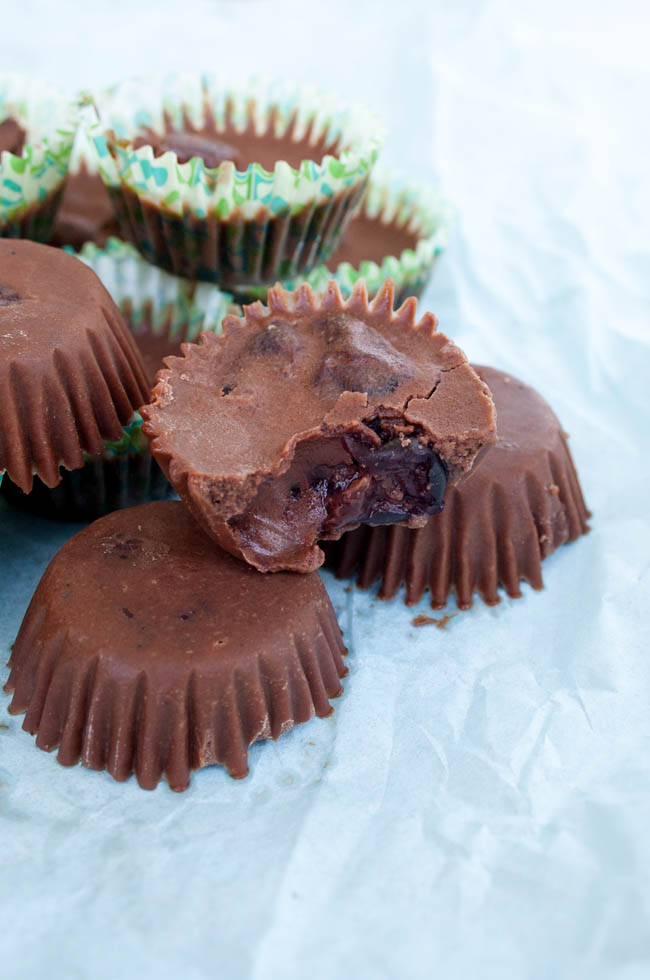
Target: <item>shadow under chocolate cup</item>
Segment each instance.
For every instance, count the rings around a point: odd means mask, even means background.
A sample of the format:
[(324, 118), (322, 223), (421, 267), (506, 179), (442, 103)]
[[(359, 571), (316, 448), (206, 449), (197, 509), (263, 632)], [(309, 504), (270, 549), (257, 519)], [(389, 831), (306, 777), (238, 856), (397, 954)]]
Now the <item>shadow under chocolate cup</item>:
[(27, 713), (22, 728), (36, 736), (36, 746), (48, 751), (58, 748), (58, 761), (67, 766), (79, 763), (125, 781), (134, 772), (141, 787), (152, 790), (164, 774), (172, 790), (186, 789), (193, 769), (221, 763), (235, 779), (248, 774), (248, 746), (261, 739), (276, 739), (297, 724), (332, 713), (329, 699), (340, 695), (346, 651), (332, 606), (319, 576), (262, 575), (216, 548), (181, 503), (168, 500), (114, 513), (92, 524), (69, 540), (53, 558), (36, 590), (12, 650), (7, 690), (13, 691), (10, 713)]
[(148, 261), (187, 279), (209, 281), (231, 291), (240, 284), (261, 285), (307, 273), (331, 254), (362, 197), (383, 138), (383, 127), (367, 109), (298, 85), (251, 81), (235, 87), (214, 76), (197, 74), (125, 81), (94, 99), (100, 122), (90, 129), (100, 158), (99, 168), (115, 206), (121, 237), (133, 243)]
[[(155, 376), (165, 356), (179, 354), (183, 343), (197, 340), (202, 331), (219, 331), (223, 315), (239, 311), (230, 296), (207, 284), (191, 283), (168, 274), (144, 261), (132, 245), (110, 238), (104, 249), (87, 242), (77, 257), (95, 272), (118, 307), (136, 343), (149, 385), (153, 386)], [(170, 497), (174, 492), (150, 452), (149, 441), (141, 434), (142, 420), (137, 411), (122, 430), (121, 437), (104, 443), (102, 454), (85, 455), (78, 469), (61, 469), (59, 485), (51, 488), (36, 476), (29, 494), (25, 493), (9, 479), (5, 480), (0, 493), (14, 506), (24, 511), (57, 520), (72, 521), (94, 520), (112, 511)]]
[(341, 578), (356, 577), (358, 586), (365, 589), (379, 581), (379, 598), (392, 599), (404, 584), (406, 604), (416, 604), (428, 588), (433, 608), (443, 608), (453, 593), (460, 609), (470, 608), (477, 592), (489, 606), (499, 602), (499, 586), (512, 598), (521, 597), (520, 582), (527, 581), (535, 590), (543, 588), (542, 561), (563, 544), (573, 541), (588, 531), (588, 512), (567, 442), (567, 437), (550, 407), (535, 390), (507, 374), (492, 368), (476, 366), (476, 371), (491, 390), (497, 414), (497, 440), (460, 485), (447, 488), (443, 513), (430, 519), (424, 527), (414, 530), (402, 527), (360, 528), (334, 542), (325, 542), (326, 565)]
[[(374, 296), (386, 279), (392, 278), (395, 289), (395, 302), (399, 305), (411, 296), (419, 297), (428, 283), (438, 259), (448, 244), (453, 224), (453, 213), (450, 205), (434, 186), (405, 178), (377, 167), (373, 171), (359, 209), (346, 226), (341, 242), (326, 263), (318, 266), (303, 277), (317, 294), (322, 293), (330, 279), (336, 280), (343, 296), (349, 296), (358, 280), (364, 278), (369, 297)], [(237, 287), (237, 298), (246, 301), (265, 298), (264, 289), (252, 287)], [(284, 288), (295, 289), (299, 283), (293, 279), (283, 283)]]
[(78, 122), (77, 109), (45, 83), (18, 74), (2, 73), (0, 77), (0, 198), (0, 237), (29, 239), (47, 243), (50, 239), (55, 218), (63, 193)]

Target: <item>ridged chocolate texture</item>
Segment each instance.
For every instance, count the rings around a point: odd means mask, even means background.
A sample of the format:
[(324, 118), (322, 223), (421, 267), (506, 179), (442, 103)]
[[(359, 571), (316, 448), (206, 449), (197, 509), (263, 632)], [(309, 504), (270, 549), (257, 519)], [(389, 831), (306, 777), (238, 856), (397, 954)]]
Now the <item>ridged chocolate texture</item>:
[(498, 439), (463, 483), (447, 489), (444, 511), (417, 531), (401, 527), (359, 529), (326, 546), (326, 565), (343, 578), (356, 575), (359, 586), (365, 589), (380, 580), (379, 597), (392, 599), (404, 583), (407, 604), (417, 603), (428, 587), (433, 608), (443, 608), (453, 591), (460, 609), (470, 608), (475, 592), (489, 605), (499, 602), (499, 585), (512, 597), (519, 597), (521, 580), (540, 590), (543, 586), (541, 562), (557, 548), (587, 532), (589, 515), (564, 433), (552, 410), (536, 391), (514, 378), (493, 368), (475, 367), (492, 392), (497, 413)]
[[(49, 488), (35, 475), (30, 493), (24, 493), (7, 477), (1, 482), (0, 493), (10, 504), (26, 512), (61, 521), (93, 521), (115, 510), (140, 505), (149, 501), (169, 499), (173, 492), (167, 479), (150, 452), (147, 440), (138, 440), (136, 446), (129, 451), (107, 451), (101, 455), (88, 458), (79, 470), (60, 470), (60, 482), (53, 488)], [(164, 356), (180, 352), (182, 341), (177, 334), (172, 335), (172, 320), (171, 315), (154, 331), (150, 316), (142, 316), (134, 321), (127, 303), (121, 312), (136, 342), (148, 380), (149, 387), (153, 386), (156, 372), (161, 368)]]
[(488, 389), (467, 362), (463, 353), (436, 329), (436, 319), (429, 313), (416, 322), (415, 299), (393, 310), (393, 283), (388, 279), (371, 304), (361, 281), (346, 302), (333, 281), (320, 301), (305, 284), (292, 294), (277, 286), (268, 292), (268, 308), (259, 303), (246, 307), (244, 318), (225, 317), (222, 335), (204, 334), (199, 345), (185, 344), (182, 357), (165, 359), (166, 369), (159, 372), (151, 403), (141, 410), (154, 455), (199, 522), (222, 547), (264, 571), (313, 571), (323, 560), (316, 539), (338, 538), (344, 529), (363, 523), (405, 523), (420, 527), (440, 506), (447, 477), (453, 482), (469, 470), (478, 452), (495, 438), (494, 407)]
[(116, 306), (95, 274), (74, 257), (53, 248), (26, 241), (0, 240), (0, 459), (0, 473), (5, 472), (25, 493), (30, 491), (34, 473), (50, 488), (60, 482), (59, 468), (76, 469), (83, 465), (83, 453), (96, 454), (103, 452), (103, 440), (120, 440), (123, 428), (150, 391), (139, 352)]
[(248, 747), (258, 739), (277, 738), (297, 723), (332, 713), (329, 699), (341, 693), (345, 650), (333, 609), (319, 576), (263, 576), (216, 548), (179, 501), (150, 503), (102, 518), (69, 540), (51, 561), (35, 593), (13, 647), (7, 689), (14, 692), (10, 712), (27, 712), (23, 727), (36, 735), (36, 746), (49, 751), (58, 747), (58, 761), (67, 766), (80, 762), (93, 769), (106, 769), (118, 781), (134, 772), (142, 788), (154, 788), (164, 773), (172, 790), (186, 789), (192, 769), (220, 763), (237, 779), (248, 773)]

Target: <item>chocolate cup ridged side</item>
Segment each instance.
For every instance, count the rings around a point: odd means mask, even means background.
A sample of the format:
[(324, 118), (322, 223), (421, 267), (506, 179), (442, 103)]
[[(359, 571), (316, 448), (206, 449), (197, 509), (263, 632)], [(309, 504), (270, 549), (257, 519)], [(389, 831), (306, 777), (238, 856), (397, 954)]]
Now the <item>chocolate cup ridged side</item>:
[(539, 456), (535, 469), (527, 468), (520, 474), (516, 500), (495, 477), (483, 488), (479, 505), (471, 506), (464, 497), (462, 486), (447, 488), (444, 511), (417, 530), (402, 527), (361, 528), (326, 546), (326, 565), (340, 578), (356, 576), (359, 587), (368, 588), (379, 580), (379, 598), (391, 599), (404, 584), (406, 604), (417, 604), (428, 587), (433, 608), (444, 608), (452, 591), (460, 609), (470, 608), (477, 592), (489, 606), (499, 602), (499, 585), (513, 598), (521, 597), (520, 584), (524, 580), (536, 589), (543, 588), (542, 561), (563, 544), (573, 541), (587, 532), (589, 516), (569, 449), (563, 434), (558, 432), (555, 446)]
[(275, 738), (314, 716), (327, 717), (333, 710), (328, 700), (342, 693), (341, 679), (347, 672), (343, 659), (346, 652), (334, 613), (324, 602), (314, 611), (317, 627), (308, 635), (287, 635), (287, 656), (281, 660), (255, 651), (233, 671), (217, 657), (209, 670), (191, 671), (181, 686), (177, 676), (150, 666), (146, 671), (131, 670), (113, 659), (109, 650), (100, 650), (80, 661), (73, 631), (56, 631), (47, 645), (38, 639), (47, 623), (47, 611), (32, 600), (13, 648), (6, 690), (13, 691), (10, 713), (27, 713), (22, 728), (36, 736), (36, 746), (49, 752), (58, 748), (58, 761), (65, 766), (81, 763), (94, 770), (106, 770), (120, 782), (134, 772), (141, 787), (152, 790), (164, 774), (172, 790), (181, 791), (188, 787), (191, 770), (221, 763), (235, 779), (248, 774), (248, 747), (259, 739)]
[(140, 357), (117, 311), (104, 307), (102, 311), (104, 322), (102, 331), (89, 326), (86, 331), (86, 342), (77, 355), (59, 348), (53, 350), (49, 363), (34, 364), (21, 357), (6, 364), (0, 376), (0, 403), (3, 407), (3, 417), (0, 429), (0, 464), (11, 480), (27, 493), (31, 490), (34, 473), (50, 488), (60, 481), (59, 466), (78, 470), (83, 464), (83, 452), (93, 455), (103, 452), (104, 440), (119, 440), (123, 427), (149, 392)]

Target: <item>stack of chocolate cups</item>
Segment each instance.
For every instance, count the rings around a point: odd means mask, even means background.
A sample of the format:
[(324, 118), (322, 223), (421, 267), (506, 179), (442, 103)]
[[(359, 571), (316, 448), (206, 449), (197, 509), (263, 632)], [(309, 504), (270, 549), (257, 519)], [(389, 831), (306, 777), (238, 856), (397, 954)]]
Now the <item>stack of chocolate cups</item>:
[(463, 609), (477, 592), (494, 604), (500, 586), (516, 597), (522, 580), (541, 588), (541, 559), (586, 531), (588, 515), (564, 434), (548, 405), (531, 389), (494, 368), (473, 368), (427, 312), (418, 319), (415, 304), (448, 237), (450, 210), (433, 190), (372, 172), (383, 134), (371, 112), (299, 87), (258, 83), (225, 88), (212, 76), (179, 75), (126, 82), (92, 99), (94, 119), (78, 131), (68, 184), (51, 240), (76, 250), (75, 257), (31, 243), (0, 244), (7, 272), (0, 286), (0, 344), (6, 348), (0, 383), (8, 410), (0, 427), (0, 473), (4, 493), (14, 504), (64, 519), (97, 520), (60, 549), (40, 582), (13, 648), (9, 681), (13, 712), (26, 712), (24, 727), (65, 764), (82, 763), (152, 789), (164, 774), (173, 790), (187, 787), (191, 770), (219, 762), (236, 778), (248, 773), (248, 746), (331, 710), (330, 699), (341, 693), (345, 650), (332, 606), (316, 570), (324, 561), (341, 576), (355, 575), (363, 588), (379, 580), (381, 598), (392, 598), (404, 584), (406, 602), (417, 602), (428, 587), (433, 607), (442, 607), (452, 592)]

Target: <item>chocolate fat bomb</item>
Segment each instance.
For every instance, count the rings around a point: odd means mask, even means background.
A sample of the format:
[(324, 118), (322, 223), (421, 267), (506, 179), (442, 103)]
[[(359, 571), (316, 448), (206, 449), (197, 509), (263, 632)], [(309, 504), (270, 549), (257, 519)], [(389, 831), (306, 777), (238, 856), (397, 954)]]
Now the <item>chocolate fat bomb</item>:
[(119, 440), (123, 427), (150, 392), (137, 348), (118, 310), (97, 276), (77, 259), (56, 249), (29, 241), (0, 239), (0, 464), (0, 474), (4, 473), (27, 494), (31, 490), (34, 473), (50, 488), (59, 483), (59, 466), (74, 470), (84, 465), (83, 453), (98, 454), (104, 450), (104, 440)]
[(326, 564), (341, 577), (356, 575), (359, 585), (365, 588), (380, 580), (380, 598), (392, 599), (404, 583), (407, 605), (418, 602), (428, 586), (433, 608), (443, 608), (453, 591), (459, 608), (470, 608), (475, 591), (489, 604), (498, 603), (500, 584), (512, 598), (521, 596), (520, 581), (525, 580), (536, 590), (543, 587), (541, 563), (555, 549), (587, 532), (589, 517), (565, 435), (552, 409), (535, 390), (510, 375), (489, 367), (475, 367), (492, 392), (497, 413), (498, 440), (460, 486), (447, 488), (444, 513), (416, 531), (400, 527), (361, 528), (326, 546)]
[(268, 293), (268, 308), (256, 303), (246, 308), (244, 318), (225, 317), (222, 336), (204, 334), (199, 345), (185, 345), (183, 357), (166, 359), (167, 369), (159, 373), (151, 404), (141, 410), (153, 452), (170, 481), (200, 523), (222, 547), (263, 571), (314, 571), (324, 560), (317, 539), (333, 539), (362, 523), (377, 524), (404, 522), (416, 528), (441, 509), (445, 486), (469, 471), (478, 452), (495, 438), (494, 408), (489, 391), (467, 362), (462, 352), (438, 331), (431, 313), (416, 322), (414, 299), (393, 311), (393, 284), (389, 279), (370, 305), (362, 281), (345, 303), (333, 281), (319, 302), (306, 284), (291, 295), (278, 286)]
[(37, 735), (36, 746), (49, 751), (58, 747), (58, 762), (106, 770), (119, 781), (134, 772), (142, 788), (154, 788), (164, 772), (172, 790), (184, 790), (192, 769), (219, 763), (235, 778), (248, 773), (248, 746), (258, 739), (278, 738), (295, 724), (332, 713), (329, 699), (341, 693), (345, 650), (332, 606), (319, 576), (262, 575), (218, 549), (198, 527), (180, 501), (152, 503), (107, 515), (70, 539), (51, 561), (29, 606), (12, 651), (7, 689), (14, 692), (10, 712), (27, 712), (23, 728)]

